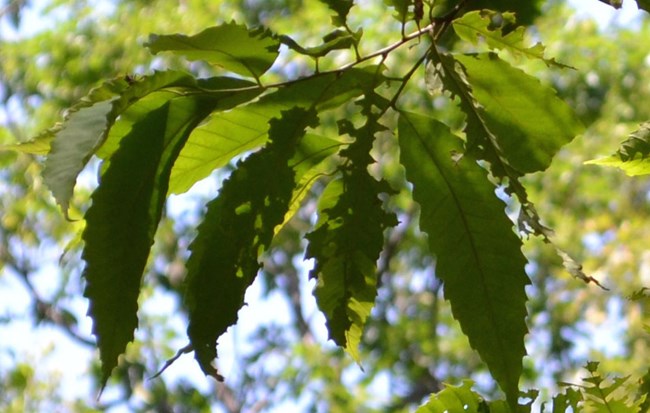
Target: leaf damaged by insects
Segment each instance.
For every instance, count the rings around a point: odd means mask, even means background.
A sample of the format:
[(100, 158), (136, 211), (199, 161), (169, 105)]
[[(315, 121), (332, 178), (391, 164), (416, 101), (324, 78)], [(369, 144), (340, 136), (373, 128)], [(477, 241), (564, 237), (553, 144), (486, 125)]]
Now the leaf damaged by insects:
[(198, 227), (198, 234), (190, 246), (191, 255), (187, 263), (187, 284), (185, 300), (189, 313), (188, 335), (197, 361), (205, 374), (218, 378), (218, 373), (212, 362), (217, 356), (217, 340), (237, 319), (237, 313), (244, 303), (244, 293), (255, 278), (260, 267), (259, 256), (268, 249), (275, 233), (276, 226), (282, 223), (291, 203), (294, 186), (295, 172), (289, 162), (307, 127), (318, 125), (318, 119), (314, 110), (295, 108), (281, 113), (281, 118), (274, 118), (270, 121), (269, 142), (264, 148), (239, 162), (234, 172), (223, 184), (218, 196), (208, 204), (204, 220)]

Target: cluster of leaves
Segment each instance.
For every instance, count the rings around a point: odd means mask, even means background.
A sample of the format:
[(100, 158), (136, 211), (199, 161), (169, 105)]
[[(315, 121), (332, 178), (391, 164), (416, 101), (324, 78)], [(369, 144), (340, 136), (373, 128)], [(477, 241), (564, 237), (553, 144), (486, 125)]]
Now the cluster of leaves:
[[(650, 371), (642, 378), (635, 394), (630, 388), (629, 383), (630, 376), (608, 378), (601, 375), (598, 370), (599, 362), (589, 362), (584, 367), (590, 375), (582, 379), (583, 384), (560, 383), (566, 387), (565, 391), (554, 396), (549, 407), (553, 413), (586, 411), (593, 412), (614, 412), (629, 413), (646, 412), (650, 406), (648, 382), (650, 378)], [(430, 400), (419, 408), (415, 413), (473, 412), (486, 413), (507, 413), (511, 411), (504, 400), (486, 401), (478, 394), (472, 390), (473, 382), (468, 380), (463, 382), (460, 386), (447, 386), (439, 392), (431, 395)], [(540, 394), (536, 391), (532, 390), (521, 394), (521, 398), (529, 401), (518, 405), (518, 412), (530, 412), (533, 404)], [(538, 411), (545, 411), (545, 403), (541, 403)]]
[[(520, 205), (518, 232), (550, 238), (550, 231), (542, 225), (521, 181), (525, 175), (545, 170), (559, 149), (583, 130), (569, 107), (548, 87), (509, 62), (529, 58), (563, 70), (562, 65), (545, 56), (543, 45), (526, 45), (523, 27), (514, 28), (514, 15), (502, 11), (467, 10), (463, 2), (433, 7), (422, 13), (423, 2), (389, 1), (403, 29), (413, 21), (419, 29), (392, 45), (367, 55), (361, 55), (362, 32), (346, 25), (353, 1), (325, 1), (335, 14), (331, 20), (336, 29), (324, 37), (321, 46), (304, 47), (287, 35), (276, 35), (263, 28), (250, 29), (233, 21), (193, 35), (154, 35), (146, 46), (154, 53), (169, 53), (191, 60), (200, 60), (234, 75), (200, 79), (179, 71), (163, 71), (140, 77), (123, 77), (103, 83), (68, 111), (64, 122), (29, 142), (5, 148), (47, 155), (43, 177), (66, 215), (78, 176), (93, 155), (103, 159), (100, 184), (85, 215), (84, 248), (86, 291), (102, 363), (103, 377), (107, 380), (138, 326), (137, 311), (142, 278), (168, 194), (182, 193), (215, 170), (237, 162), (217, 197), (207, 204), (207, 212), (191, 248), (184, 296), (189, 315), (188, 338), (203, 372), (218, 379), (222, 378), (212, 365), (218, 339), (236, 320), (246, 290), (260, 270), (260, 260), (276, 235), (300, 207), (301, 200), (320, 180), (326, 185), (320, 196), (318, 220), (307, 238), (306, 256), (316, 261), (311, 276), (317, 280), (315, 293), (320, 310), (325, 314), (330, 337), (359, 361), (357, 348), (377, 292), (376, 262), (382, 250), (384, 231), (398, 224), (395, 215), (382, 207), (382, 196), (393, 192), (386, 182), (370, 175), (371, 149), (376, 136), (385, 130), (388, 117), (396, 114), (400, 161), (412, 186), (412, 198), (421, 206), (420, 229), (428, 235), (428, 243), (456, 319), (506, 395), (508, 406), (517, 406), (526, 328), (526, 259), (521, 252), (522, 242), (495, 191), (499, 186)], [(296, 53), (319, 61), (335, 51), (348, 51), (353, 61), (330, 71), (319, 71), (305, 77), (274, 83), (264, 81), (283, 44)], [(436, 113), (414, 113), (399, 105), (401, 94), (421, 71), (431, 95), (451, 98), (464, 118), (464, 127), (457, 131), (437, 119)], [(324, 113), (356, 101), (361, 107), (361, 127), (342, 119), (337, 137), (322, 136), (317, 128)], [(386, 57), (396, 49), (419, 40), (428, 44), (423, 53), (412, 57), (413, 68), (399, 77), (387, 76)], [(451, 27), (457, 37), (475, 49), (470, 53), (449, 53), (442, 45)], [(645, 135), (639, 134), (623, 153), (630, 158), (648, 153), (639, 146)]]

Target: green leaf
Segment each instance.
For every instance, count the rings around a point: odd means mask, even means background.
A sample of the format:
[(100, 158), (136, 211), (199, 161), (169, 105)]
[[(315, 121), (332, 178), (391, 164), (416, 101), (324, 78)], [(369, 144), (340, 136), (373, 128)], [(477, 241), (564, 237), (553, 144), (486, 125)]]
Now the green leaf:
[[(367, 167), (371, 159), (364, 150), (372, 146), (374, 134), (382, 129), (373, 117), (361, 129), (347, 131), (357, 140), (340, 154), (351, 160), (351, 165), (341, 171), (343, 176), (329, 184), (322, 195), (319, 204), (319, 218), (315, 230), (305, 236), (309, 242), (305, 258), (315, 258), (316, 262), (310, 276), (317, 279), (315, 294), (319, 308), (325, 315), (330, 339), (342, 347), (360, 364), (358, 348), (366, 321), (374, 304), (377, 291), (376, 264), (383, 246), (383, 230), (398, 224), (395, 215), (384, 211), (378, 193), (391, 191), (387, 183), (377, 181), (369, 175)], [(364, 153), (364, 158), (358, 155)]]
[(511, 406), (517, 406), (518, 381), (522, 371), (522, 359), (525, 354), (524, 337), (527, 332), (525, 287), (529, 282), (524, 270), (526, 260), (521, 252), (521, 241), (513, 231), (513, 224), (504, 213), (504, 204), (494, 195), (495, 188), (489, 181), (484, 170), (469, 156), (457, 157), (462, 149), (460, 140), (452, 134), (447, 126), (431, 118), (409, 113), (401, 112), (398, 124), (401, 161), (405, 168), (407, 179), (414, 185), (413, 198), (421, 207), (420, 227), (427, 233), (430, 249), (437, 256), (436, 273), (444, 282), (445, 297), (450, 301), (453, 313), (470, 342), (488, 366), (493, 376), (505, 393)]
[(490, 163), (490, 170), (495, 177), (500, 178), (508, 177), (515, 181), (521, 176), (520, 172), (513, 169), (503, 158), (495, 135), (488, 127), (485, 117), (485, 110), (477, 101), (469, 84), (463, 66), (452, 56), (445, 53), (440, 53), (435, 47), (431, 49), (430, 60), (426, 68), (426, 81), (428, 92), (434, 96), (445, 93), (449, 93), (452, 99), (456, 99), (458, 106), (467, 118), (464, 130), (466, 137), (465, 152)]
[(47, 130), (28, 141), (10, 144), (4, 144), (0, 145), (0, 151), (14, 151), (38, 155), (46, 155), (49, 153), (52, 140), (54, 139), (54, 135), (51, 131)]
[(505, 184), (506, 193), (516, 195), (522, 206), (519, 219), (521, 223), (520, 230), (526, 233), (538, 235), (548, 239), (549, 230), (541, 224), (539, 217), (534, 207), (530, 202), (525, 187), (518, 181), (523, 173), (510, 165), (500, 147), (497, 137), (490, 129), (486, 120), (485, 108), (475, 98), (463, 66), (449, 54), (439, 53), (435, 47), (430, 49), (430, 61), (426, 68), (426, 83), (430, 93), (434, 95), (445, 93), (449, 93), (466, 117), (466, 122), (464, 130), (466, 136), (465, 153), (478, 159), (487, 161), (487, 166), (493, 176)]
[(610, 155), (612, 156), (591, 160), (584, 163), (603, 166), (616, 167), (624, 171), (629, 176), (637, 176), (650, 174), (650, 158), (640, 158), (640, 157), (627, 161), (622, 161), (618, 155)]
[(580, 411), (578, 407), (583, 400), (582, 393), (573, 388), (569, 387), (565, 391), (564, 393), (560, 393), (554, 396), (552, 402), (553, 407), (552, 409), (552, 413), (563, 413), (567, 411), (569, 407), (575, 412)]
[(591, 164), (617, 167), (625, 172), (629, 176), (645, 175), (650, 173), (650, 158), (647, 157), (650, 152), (650, 122), (645, 122), (625, 140), (615, 154), (610, 156), (585, 162), (587, 164)]
[(188, 336), (195, 351), (195, 357), (204, 373), (218, 379), (222, 378), (211, 364), (217, 355), (216, 348), (217, 339), (237, 320), (237, 313), (243, 304), (245, 290), (253, 281), (260, 266), (258, 262), (259, 256), (268, 249), (276, 226), (281, 224), (288, 209), (294, 187), (295, 173), (289, 162), (307, 126), (316, 126), (318, 120), (314, 111), (297, 108), (282, 113), (282, 118), (270, 120), (270, 142), (264, 149), (251, 155), (239, 164), (229, 179), (225, 181), (218, 197), (208, 204), (204, 221), (199, 225), (197, 236), (190, 246), (191, 255), (187, 263), (188, 273), (187, 277), (186, 302), (189, 312)]
[(64, 125), (62, 130), (58, 133), (52, 143), (49, 155), (46, 159), (43, 175), (45, 181), (66, 217), (68, 217), (69, 200), (71, 199), (77, 176), (85, 166), (101, 141), (108, 122), (107, 116), (112, 108), (112, 102), (108, 100), (79, 110), (71, 114)]
[(323, 3), (327, 5), (330, 9), (336, 13), (336, 16), (332, 16), (332, 24), (335, 26), (345, 26), (347, 18), (349, 11), (354, 4), (354, 0), (319, 0)]
[(207, 122), (194, 131), (180, 154), (172, 172), (170, 183), (170, 193), (176, 194), (185, 192), (195, 183), (209, 175), (213, 170), (225, 166), (233, 157), (262, 146), (268, 139), (268, 123), (270, 119), (280, 116), (281, 112), (296, 107), (309, 108), (313, 106), (320, 112), (336, 107), (359, 95), (373, 83), (377, 77), (377, 66), (372, 66), (367, 68), (348, 71), (342, 75), (330, 74), (307, 79), (290, 85), (262, 97), (257, 101), (245, 106), (238, 107), (226, 113), (216, 113), (210, 116)]
[[(69, 202), (72, 196), (77, 177), (92, 156), (104, 143), (108, 132), (117, 118), (134, 102), (160, 89), (181, 86), (197, 87), (195, 80), (186, 73), (170, 71), (167, 72), (158, 72), (153, 75), (138, 79), (117, 78), (106, 82), (93, 90), (69, 110), (64, 122), (48, 130), (30, 142), (16, 146), (18, 150), (43, 151), (50, 151), (45, 163), (44, 179), (67, 218)], [(118, 148), (115, 142), (113, 149)]]
[(202, 60), (243, 76), (251, 76), (257, 79), (271, 67), (278, 55), (280, 43), (269, 31), (262, 28), (251, 29), (233, 22), (209, 28), (193, 36), (188, 36), (180, 34), (166, 35), (151, 35), (146, 45), (153, 54), (167, 51), (184, 56), (190, 60)]
[(283, 223), (276, 228), (276, 233), (297, 213), (303, 200), (306, 196), (310, 189), (320, 176), (328, 173), (333, 167), (326, 160), (337, 152), (343, 143), (339, 141), (313, 134), (308, 133), (303, 138), (297, 148), (296, 153), (289, 163), (295, 172), (295, 180), (294, 189), (289, 208), (285, 216)]
[(453, 21), (453, 27), (458, 36), (474, 45), (478, 45), (481, 40), (485, 42), (490, 49), (497, 50), (506, 50), (517, 56), (534, 59), (538, 59), (543, 61), (549, 66), (555, 66), (565, 68), (570, 67), (554, 61), (556, 59), (549, 59), (544, 56), (545, 48), (540, 42), (531, 47), (525, 46), (525, 27), (520, 26), (506, 34), (503, 33), (503, 29), (507, 26), (514, 23), (514, 13), (502, 13), (489, 10), (467, 12), (460, 18)]
[(445, 388), (437, 393), (431, 395), (428, 402), (418, 408), (414, 413), (456, 413), (477, 412), (482, 399), (477, 393), (472, 390), (473, 382), (470, 380), (464, 380), (462, 386), (452, 386), (445, 383)]
[(86, 227), (83, 233), (86, 287), (84, 294), (90, 301), (88, 313), (93, 320), (93, 333), (97, 338), (102, 364), (102, 381), (104, 385), (128, 343), (133, 340), (133, 332), (138, 323), (137, 318), (138, 299), (143, 272), (166, 197), (168, 180), (172, 165), (190, 131), (218, 104), (218, 100), (198, 97), (177, 97), (156, 108), (133, 123), (131, 130), (122, 140), (119, 148), (110, 159), (110, 165), (102, 177), (102, 182), (92, 196), (92, 205), (85, 215)]
[[(128, 88), (129, 84), (124, 77), (114, 79), (108, 80), (101, 85), (93, 89), (73, 106), (67, 110), (63, 121), (40, 133), (35, 137), (26, 142), (10, 145), (6, 145), (0, 146), (0, 150), (13, 150), (40, 155), (45, 155), (49, 153), (51, 148), (51, 144), (55, 137), (66, 125), (65, 123), (72, 117), (76, 118), (77, 123), (83, 118), (88, 117), (88, 114), (77, 116), (76, 112), (90, 107), (100, 102), (108, 100), (113, 100)], [(105, 123), (110, 123), (108, 119)]]
[(44, 131), (29, 141), (23, 143), (1, 147), (0, 149), (8, 149), (41, 155), (49, 153), (51, 143), (59, 132), (65, 127), (65, 123), (75, 112), (104, 101), (111, 100), (113, 107), (107, 118), (106, 125), (108, 129), (120, 113), (135, 101), (158, 89), (185, 83), (193, 78), (187, 73), (175, 71), (165, 71), (163, 72), (156, 72), (152, 75), (135, 79), (130, 76), (123, 76), (109, 80), (92, 90), (67, 111), (63, 122), (58, 123), (50, 129)]
[(527, 173), (545, 170), (561, 147), (573, 140), (584, 129), (570, 107), (556, 95), (555, 91), (542, 85), (537, 79), (510, 65), (493, 53), (474, 55), (460, 55), (454, 56), (463, 66), (474, 97), (484, 110), (482, 116), (488, 129), (494, 134), (498, 148), (506, 161), (517, 170), (523, 173)]
[(637, 398), (640, 404), (640, 408), (639, 411), (644, 412), (650, 410), (650, 368), (648, 368), (644, 375), (639, 379), (637, 393), (638, 391)]

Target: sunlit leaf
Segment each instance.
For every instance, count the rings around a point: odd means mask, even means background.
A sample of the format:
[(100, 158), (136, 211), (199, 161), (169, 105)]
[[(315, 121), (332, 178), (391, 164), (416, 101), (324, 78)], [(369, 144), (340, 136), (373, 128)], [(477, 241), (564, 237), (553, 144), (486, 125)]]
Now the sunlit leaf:
[(522, 56), (527, 58), (543, 60), (548, 66), (568, 67), (544, 56), (545, 50), (544, 46), (539, 42), (532, 46), (525, 45), (525, 27), (520, 26), (506, 34), (502, 33), (505, 25), (514, 24), (514, 13), (503, 13), (486, 10), (467, 12), (461, 17), (453, 21), (453, 28), (459, 37), (475, 45), (482, 41), (490, 48), (494, 50), (506, 50), (517, 56)]
[[(197, 81), (184, 72), (167, 71), (154, 73), (153, 75), (137, 79), (117, 78), (106, 82), (94, 89), (69, 110), (62, 123), (44, 132), (30, 142), (17, 145), (16, 149), (24, 151), (28, 150), (32, 152), (50, 151), (45, 163), (44, 179), (64, 213), (67, 217), (69, 202), (72, 196), (77, 177), (93, 155), (104, 143), (109, 130), (117, 118), (134, 102), (158, 90), (165, 88), (183, 86), (196, 87)], [(104, 150), (105, 157), (111, 153)]]
[(318, 280), (314, 291), (319, 308), (325, 315), (330, 339), (342, 347), (360, 364), (358, 348), (366, 321), (374, 304), (377, 291), (377, 278), (376, 263), (383, 246), (383, 230), (398, 224), (395, 215), (384, 211), (378, 195), (382, 192), (390, 192), (388, 185), (371, 177), (366, 166), (373, 160), (366, 152), (372, 144), (374, 134), (383, 128), (371, 117), (365, 126), (357, 130), (347, 129), (356, 140), (351, 146), (341, 153), (352, 161), (351, 167), (342, 169), (342, 177), (330, 183), (322, 194), (319, 204), (319, 218), (315, 230), (305, 236), (309, 241), (305, 257), (316, 259), (314, 268), (309, 276)]
[(182, 55), (191, 60), (202, 60), (240, 75), (258, 78), (268, 70), (273, 64), (278, 55), (279, 41), (267, 30), (261, 28), (249, 29), (245, 26), (232, 22), (206, 29), (196, 35), (188, 36), (180, 34), (166, 35), (151, 35), (146, 46), (155, 54), (162, 52), (171, 52)]
[(589, 164), (617, 167), (622, 170), (629, 176), (634, 176), (650, 174), (650, 157), (647, 156), (650, 154), (650, 122), (645, 122), (625, 140), (615, 154), (607, 157), (591, 160), (584, 163)]
[(335, 154), (343, 144), (339, 141), (313, 134), (306, 134), (301, 141), (296, 150), (296, 153), (289, 163), (295, 172), (295, 186), (290, 204), (282, 225), (275, 228), (277, 233), (298, 211), (304, 198), (308, 195), (310, 189), (317, 181), (319, 177), (330, 172), (332, 168), (326, 160), (331, 156)]
[(431, 395), (428, 401), (417, 409), (414, 413), (448, 413), (478, 412), (482, 399), (477, 393), (472, 390), (473, 382), (469, 380), (465, 380), (460, 386), (445, 385), (445, 388), (437, 393)]
[(373, 66), (368, 68), (352, 70), (340, 76), (333, 74), (320, 76), (295, 83), (264, 96), (257, 101), (245, 106), (238, 107), (226, 113), (216, 113), (210, 116), (207, 122), (196, 129), (192, 134), (173, 168), (170, 183), (170, 193), (176, 194), (185, 192), (196, 182), (208, 176), (212, 171), (225, 165), (234, 157), (263, 145), (268, 138), (269, 119), (280, 116), (281, 112), (296, 107), (308, 108), (315, 106), (319, 112), (336, 107), (344, 102), (361, 94), (376, 77), (377, 68)]
[(545, 170), (561, 147), (573, 140), (584, 129), (571, 108), (557, 96), (554, 90), (541, 84), (537, 79), (510, 65), (493, 54), (481, 54), (477, 55), (458, 55), (454, 57), (463, 65), (475, 99), (484, 109), (483, 118), (487, 127), (494, 135), (502, 155), (509, 164), (522, 173), (527, 173)]
[(191, 255), (187, 263), (188, 274), (187, 278), (186, 301), (189, 312), (188, 334), (195, 352), (195, 357), (204, 373), (217, 378), (221, 378), (211, 363), (217, 357), (216, 346), (217, 340), (237, 319), (237, 312), (244, 303), (244, 293), (258, 272), (260, 255), (269, 247), (277, 225), (281, 224), (289, 207), (294, 187), (295, 173), (289, 162), (300, 139), (304, 136), (306, 126), (317, 126), (317, 118), (314, 112), (296, 108), (282, 113), (282, 119), (271, 119), (269, 128), (270, 142), (266, 147), (240, 162), (230, 178), (224, 182), (218, 197), (208, 204), (205, 218), (198, 228), (198, 233), (190, 247)]
[(427, 233), (430, 249), (436, 256), (436, 275), (443, 280), (445, 296), (451, 303), (453, 313), (474, 349), (476, 349), (505, 393), (511, 406), (517, 406), (518, 383), (522, 370), (522, 359), (525, 354), (524, 337), (527, 332), (525, 320), (527, 314), (525, 287), (529, 282), (524, 270), (526, 260), (521, 251), (521, 241), (513, 232), (513, 224), (505, 215), (503, 202), (496, 197), (493, 184), (487, 179), (486, 173), (470, 156), (457, 157), (462, 150), (461, 141), (451, 133), (447, 126), (431, 118), (402, 111), (398, 125), (401, 161), (406, 169), (407, 179), (414, 185), (413, 197), (421, 206), (420, 226)]
[(54, 134), (50, 131), (46, 131), (28, 141), (10, 144), (4, 144), (0, 145), (0, 151), (15, 151), (37, 155), (47, 155), (49, 152), (51, 143), (54, 138)]

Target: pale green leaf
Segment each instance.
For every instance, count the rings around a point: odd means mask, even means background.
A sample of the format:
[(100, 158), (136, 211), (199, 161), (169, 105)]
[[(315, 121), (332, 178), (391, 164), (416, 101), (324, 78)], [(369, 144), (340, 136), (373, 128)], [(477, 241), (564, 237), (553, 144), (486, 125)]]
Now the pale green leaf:
[(279, 41), (267, 30), (261, 28), (255, 29), (249, 29), (245, 26), (232, 22), (206, 29), (196, 35), (188, 36), (182, 34), (164, 35), (151, 35), (146, 46), (155, 54), (162, 52), (171, 52), (182, 55), (191, 60), (203, 60), (213, 65), (219, 66), (234, 73), (244, 76), (251, 76), (257, 79), (271, 67), (278, 55)]
[(0, 151), (6, 150), (7, 151), (15, 151), (37, 155), (46, 155), (50, 150), (51, 143), (54, 138), (54, 134), (48, 131), (47, 131), (28, 141), (10, 144), (6, 144), (0, 145)]
[(461, 141), (451, 133), (447, 126), (431, 118), (402, 111), (398, 125), (401, 163), (405, 166), (407, 179), (414, 185), (413, 197), (421, 206), (420, 227), (428, 236), (430, 249), (436, 256), (436, 275), (443, 280), (445, 296), (451, 303), (453, 313), (470, 342), (488, 366), (493, 376), (505, 393), (511, 406), (517, 406), (518, 383), (522, 370), (522, 359), (525, 354), (524, 337), (527, 332), (525, 320), (527, 314), (525, 287), (529, 282), (524, 270), (526, 260), (521, 252), (521, 241), (513, 232), (513, 224), (504, 213), (505, 204), (496, 197), (494, 187), (487, 178), (485, 171), (468, 155), (458, 157), (462, 150)]
[(647, 156), (650, 154), (650, 122), (645, 122), (625, 140), (615, 154), (610, 156), (585, 162), (587, 164), (616, 167), (624, 171), (627, 175), (632, 176), (645, 175), (650, 173), (650, 157)]
[(297, 148), (296, 153), (289, 163), (295, 172), (295, 186), (289, 207), (282, 224), (276, 227), (276, 233), (297, 213), (303, 200), (308, 194), (310, 189), (318, 180), (318, 178), (330, 172), (333, 168), (326, 160), (336, 153), (343, 144), (342, 142), (321, 136), (307, 133), (303, 138)]
[(452, 386), (445, 383), (445, 388), (437, 393), (431, 395), (428, 402), (418, 408), (414, 413), (462, 413), (477, 412), (482, 399), (477, 393), (472, 390), (473, 382), (469, 380), (464, 380), (462, 386)]
[(637, 176), (650, 174), (650, 158), (645, 158), (637, 157), (634, 159), (626, 161), (622, 161), (619, 156), (613, 154), (612, 156), (591, 160), (584, 163), (589, 164), (604, 166), (616, 167), (624, 171), (629, 176)]
[(79, 110), (71, 114), (51, 144), (51, 149), (45, 163), (45, 168), (43, 174), (44, 180), (52, 192), (55, 199), (67, 218), (69, 204), (78, 175), (86, 165), (90, 157), (101, 143), (108, 121), (107, 117), (112, 108), (112, 102), (108, 100)]
[(482, 116), (487, 128), (493, 133), (502, 156), (509, 164), (522, 173), (527, 173), (545, 170), (561, 147), (575, 138), (584, 129), (571, 108), (557, 96), (554, 90), (541, 84), (537, 79), (512, 66), (491, 53), (475, 55), (460, 55), (454, 56), (463, 66), (475, 99), (484, 109)]
[[(45, 155), (50, 152), (51, 143), (55, 138), (56, 134), (60, 132), (65, 126), (65, 122), (78, 111), (82, 109), (87, 108), (97, 103), (108, 100), (112, 100), (117, 103), (116, 97), (122, 94), (129, 88), (130, 84), (124, 77), (120, 77), (106, 81), (98, 87), (94, 88), (74, 105), (66, 111), (64, 121), (58, 123), (52, 127), (40, 133), (36, 136), (28, 141), (16, 144), (0, 146), (0, 150), (6, 149), (39, 155)], [(108, 115), (105, 124), (113, 123)]]
[(351, 70), (340, 76), (333, 74), (320, 76), (295, 83), (262, 97), (257, 101), (247, 105), (238, 107), (226, 113), (213, 113), (207, 121), (193, 132), (181, 153), (173, 169), (170, 182), (170, 193), (176, 194), (185, 192), (195, 183), (208, 176), (214, 170), (224, 166), (233, 158), (246, 152), (260, 147), (268, 140), (269, 119), (280, 116), (281, 112), (294, 107), (309, 108), (313, 106), (319, 111), (333, 108), (360, 94), (376, 76), (376, 67)]
[(548, 66), (568, 67), (544, 56), (545, 50), (544, 46), (539, 42), (530, 47), (525, 44), (525, 29), (522, 25), (504, 35), (503, 33), (503, 25), (514, 21), (514, 13), (503, 13), (487, 10), (467, 12), (461, 17), (453, 21), (453, 28), (459, 37), (475, 45), (482, 41), (492, 50), (506, 50), (517, 56), (521, 56), (532, 59), (538, 59), (544, 61)]

